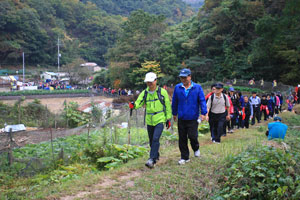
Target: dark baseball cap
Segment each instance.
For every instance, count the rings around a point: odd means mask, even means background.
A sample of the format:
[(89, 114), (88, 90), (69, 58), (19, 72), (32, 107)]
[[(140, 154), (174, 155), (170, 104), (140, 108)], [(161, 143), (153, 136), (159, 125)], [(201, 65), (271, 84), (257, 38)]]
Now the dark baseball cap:
[(186, 69), (182, 69), (180, 72), (179, 77), (186, 77), (190, 75), (191, 75), (191, 73), (190, 69), (184, 68)]
[(274, 121), (282, 121), (282, 120), (279, 116), (275, 116), (277, 117), (274, 117)]
[(216, 83), (215, 85), (216, 89), (219, 89), (223, 88), (223, 84), (219, 83)]

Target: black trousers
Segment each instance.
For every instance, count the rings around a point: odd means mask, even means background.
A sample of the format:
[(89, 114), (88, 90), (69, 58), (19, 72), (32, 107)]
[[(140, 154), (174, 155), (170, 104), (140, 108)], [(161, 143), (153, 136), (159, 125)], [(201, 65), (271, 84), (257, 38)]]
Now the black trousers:
[(261, 115), (264, 114), (264, 120), (266, 121), (268, 117), (267, 112), (267, 110), (265, 109), (261, 111)]
[(217, 142), (221, 142), (221, 137), (224, 132), (224, 124), (226, 121), (226, 112), (218, 114), (212, 113), (210, 111), (209, 116), (209, 120), (212, 126), (212, 140), (216, 141)]
[(190, 141), (193, 151), (197, 151), (199, 149), (198, 134), (198, 124), (197, 120), (180, 120), (179, 118), (178, 122), (179, 142), (179, 147), (181, 154), (181, 159), (189, 160), (189, 152), (188, 143), (188, 139), (190, 139)]
[[(226, 136), (227, 134), (226, 135), (227, 131), (226, 128), (227, 130), (227, 125), (229, 130), (230, 128), (230, 121), (225, 121), (223, 125), (223, 131), (224, 131), (222, 135), (222, 136)], [(210, 127), (212, 130), (212, 126), (210, 123)], [(227, 113), (227, 110), (225, 112), (227, 116), (228, 111)], [(211, 130), (211, 134), (212, 136), (212, 132)]]
[(260, 108), (258, 105), (257, 107), (253, 106), (253, 112), (252, 125), (256, 124), (255, 123), (255, 117), (257, 120), (259, 124), (260, 121)]
[(249, 127), (249, 123), (250, 115), (246, 115), (244, 120), (242, 122), (242, 128), (244, 128), (244, 127), (248, 129)]

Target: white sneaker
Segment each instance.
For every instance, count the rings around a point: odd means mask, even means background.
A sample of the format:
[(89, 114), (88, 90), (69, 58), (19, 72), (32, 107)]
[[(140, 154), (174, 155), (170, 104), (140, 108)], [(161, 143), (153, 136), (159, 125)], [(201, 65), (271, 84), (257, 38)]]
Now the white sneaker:
[(198, 150), (194, 152), (195, 157), (200, 157), (200, 150), (198, 148)]
[(182, 165), (188, 162), (190, 162), (190, 159), (186, 160), (184, 159), (180, 159), (178, 162), (179, 165)]

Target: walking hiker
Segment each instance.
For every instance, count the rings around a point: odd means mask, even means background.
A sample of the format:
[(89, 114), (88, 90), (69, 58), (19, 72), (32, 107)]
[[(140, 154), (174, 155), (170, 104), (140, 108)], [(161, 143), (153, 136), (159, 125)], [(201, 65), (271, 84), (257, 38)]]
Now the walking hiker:
[(257, 96), (255, 90), (254, 92), (253, 90), (252, 95), (249, 99), (251, 105), (253, 109), (253, 114), (252, 123), (250, 124), (254, 125), (255, 123), (255, 118), (256, 118), (258, 123), (260, 123), (260, 107), (261, 101), (259, 97)]
[(253, 117), (253, 108), (249, 101), (249, 99), (247, 95), (246, 95), (242, 98), (244, 98), (244, 106), (242, 108), (243, 115), (242, 120), (242, 128), (244, 128), (244, 127), (248, 129), (249, 127), (249, 122)]
[(300, 84), (298, 84), (298, 86), (295, 91), (296, 92), (297, 102), (299, 105), (300, 103)]
[(161, 87), (157, 86), (157, 77), (154, 72), (147, 73), (144, 81), (147, 85), (147, 88), (141, 92), (136, 101), (129, 104), (130, 109), (137, 109), (145, 105), (146, 110), (145, 113), (146, 116), (145, 119), (147, 125), (147, 129), (149, 138), (149, 142), (151, 150), (150, 151), (150, 156), (148, 160), (145, 165), (150, 168), (153, 168), (159, 158), (159, 149), (160, 145), (159, 140), (161, 136), (164, 127), (164, 123), (166, 123), (167, 130), (171, 125), (170, 120), (172, 116), (171, 113), (171, 106), (169, 97), (167, 91)]
[(226, 120), (230, 121), (230, 105), (228, 96), (222, 93), (223, 89), (223, 85), (219, 83), (215, 85), (216, 89), (215, 94), (210, 96), (208, 100), (207, 105), (208, 112), (207, 119), (212, 125), (212, 142), (216, 143), (220, 143), (221, 141), (221, 137), (224, 132), (224, 124)]
[[(227, 131), (226, 130), (228, 127), (228, 133), (233, 133), (234, 131), (232, 126), (231, 125), (231, 120), (228, 121), (227, 119), (226, 122), (224, 124), (224, 132), (222, 136), (226, 136)], [(228, 98), (230, 106), (230, 115), (231, 119), (234, 113), (234, 107), (230, 97), (229, 96), (226, 90), (227, 89), (223, 89), (222, 93), (226, 95)], [(227, 110), (225, 105), (224, 104), (226, 111), (226, 116), (227, 114)]]
[(276, 88), (277, 86), (277, 81), (275, 80), (273, 80), (272, 85), (273, 88)]
[(267, 105), (269, 112), (269, 118), (273, 118), (274, 114), (273, 100), (271, 98), (270, 94), (267, 94)]
[(238, 123), (237, 122), (239, 115), (239, 108), (238, 110), (240, 103), (238, 96), (235, 92), (234, 88), (232, 87), (230, 87), (229, 90), (229, 95), (233, 105), (234, 111), (232, 116), (231, 117), (231, 128), (234, 129), (238, 127)]
[[(212, 94), (214, 94), (216, 89), (215, 86), (217, 84), (212, 84), (211, 87), (211, 92), (206, 95), (205, 97), (206, 103), (208, 99)], [(212, 126), (209, 122), (210, 132), (212, 133), (211, 129), (212, 127)], [(226, 133), (226, 126), (225, 128), (225, 135)], [(212, 134), (211, 137), (212, 139)]]
[(196, 158), (200, 156), (199, 144), (198, 139), (198, 125), (199, 111), (201, 107), (201, 120), (204, 120), (207, 113), (206, 103), (204, 93), (202, 87), (198, 84), (194, 83), (191, 79), (191, 71), (188, 69), (182, 69), (179, 75), (181, 82), (175, 86), (172, 102), (172, 112), (174, 121), (178, 120), (179, 143), (179, 147), (181, 154), (181, 158), (178, 163), (181, 165), (186, 163), (190, 161), (189, 156), (188, 139), (189, 139)]
[(263, 113), (264, 115), (264, 121), (267, 121), (268, 117), (269, 119), (269, 115), (268, 104), (267, 95), (263, 94), (265, 95), (262, 95), (260, 110), (261, 112), (261, 117)]

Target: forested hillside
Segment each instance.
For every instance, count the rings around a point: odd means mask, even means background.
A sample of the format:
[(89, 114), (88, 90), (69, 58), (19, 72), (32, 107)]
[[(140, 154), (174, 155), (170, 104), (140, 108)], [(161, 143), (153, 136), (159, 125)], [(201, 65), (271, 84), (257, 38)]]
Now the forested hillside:
[(0, 66), (13, 66), (22, 63), (22, 52), (25, 52), (26, 64), (35, 66), (39, 65), (44, 66), (57, 66), (57, 51), (58, 37), (60, 38), (61, 58), (61, 64), (69, 63), (73, 60), (80, 57), (87, 61), (95, 62), (102, 66), (106, 65), (105, 60), (103, 56), (107, 51), (115, 42), (120, 29), (121, 24), (132, 11), (138, 9), (142, 9), (151, 13), (164, 15), (169, 23), (179, 22), (193, 14), (193, 13), (182, 0), (138, 1), (124, 1), (108, 0), (104, 1), (96, 0), (89, 1), (71, 0), (0, 0)]
[(94, 5), (90, 3), (84, 4), (76, 0), (27, 0), (23, 1), (13, 0), (2, 0), (0, 3), (0, 57), (1, 65), (11, 65), (21, 63), (21, 54), (24, 50), (26, 58), (26, 63), (30, 65), (48, 65), (57, 66), (57, 49), (58, 37), (60, 38), (61, 54), (61, 64), (70, 62), (74, 59), (80, 57), (86, 60), (96, 62), (102, 66), (105, 62), (103, 56), (108, 48), (113, 45), (116, 38), (122, 18), (119, 16), (109, 16)]
[(134, 0), (125, 0), (127, 1), (121, 0), (82, 0), (82, 2), (92, 2), (96, 4), (100, 8), (110, 14), (117, 15), (128, 16), (133, 11), (140, 9), (152, 14), (159, 15), (164, 15), (169, 23), (173, 24), (187, 18), (192, 16), (193, 12), (182, 0), (138, 0), (140, 1)]
[[(197, 17), (193, 17), (188, 21), (169, 28), (162, 32), (163, 28), (158, 29), (154, 27), (166, 27), (164, 21), (157, 21), (155, 16), (136, 14), (132, 15), (124, 25), (119, 40), (115, 47), (109, 50), (108, 57), (111, 63), (110, 74), (111, 80), (117, 80), (125, 87), (136, 85), (135, 81), (140, 74), (136, 71), (144, 71), (151, 66), (141, 66), (147, 61), (155, 60), (159, 65), (160, 76), (165, 78), (159, 80), (161, 84), (177, 82), (178, 68), (186, 66), (192, 69), (195, 81), (205, 81), (213, 79), (221, 80), (225, 78), (240, 78), (245, 79), (254, 78), (259, 79), (263, 78), (270, 81), (275, 79), (288, 84), (297, 84), (299, 80), (300, 60), (300, 0), (249, 1), (245, 0), (206, 0), (204, 5), (200, 10)], [(123, 73), (114, 73), (119, 70)], [(153, 18), (147, 21), (146, 18)]]
[[(94, 3), (84, 0), (1, 0), (0, 5), (0, 56), (1, 66), (15, 66), (22, 63), (22, 52), (25, 51), (26, 64), (34, 66), (57, 66), (57, 39), (60, 38), (61, 58), (61, 64), (72, 63), (73, 60), (80, 58), (90, 62), (95, 62), (102, 66), (109, 66), (109, 71), (97, 75), (95, 82), (112, 86), (131, 87), (138, 87), (136, 80), (146, 71), (154, 67), (159, 73), (161, 84), (169, 84), (177, 82), (178, 69), (185, 66), (192, 69), (195, 81), (204, 81), (214, 79), (221, 80), (225, 78), (262, 79), (271, 81), (275, 79), (288, 84), (297, 84), (300, 65), (300, 0), (206, 0), (204, 5), (200, 8), (198, 14), (193, 16), (186, 20), (192, 13), (183, 1), (157, 0), (128, 1), (108, 0), (90, 0)], [(190, 3), (196, 3), (202, 1), (186, 0)], [(183, 20), (180, 24), (171, 24)]]

